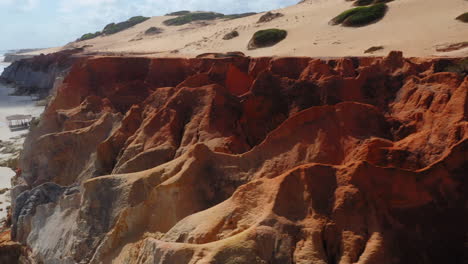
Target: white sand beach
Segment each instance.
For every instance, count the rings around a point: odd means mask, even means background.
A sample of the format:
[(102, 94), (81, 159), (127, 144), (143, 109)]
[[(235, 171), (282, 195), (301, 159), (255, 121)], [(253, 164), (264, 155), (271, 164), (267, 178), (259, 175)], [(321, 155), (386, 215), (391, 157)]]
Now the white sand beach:
[[(11, 132), (8, 127), (6, 116), (18, 114), (31, 115), (38, 117), (43, 111), (43, 107), (37, 107), (36, 104), (35, 97), (29, 96), (10, 96), (15, 90), (11, 87), (0, 84), (0, 140), (7, 140), (13, 137), (16, 137), (21, 135), (27, 133), (27, 131), (21, 131)], [(3, 70), (0, 65), (0, 72)]]
[[(11, 169), (3, 167), (0, 167), (0, 190), (7, 188), (9, 189), (11, 188), (11, 184), (10, 179), (16, 174)], [(11, 203), (9, 192), (10, 191), (5, 191), (7, 192), (0, 193), (0, 221), (6, 217), (7, 215), (7, 208)]]
[[(24, 135), (28, 132), (27, 130), (11, 132), (7, 124), (6, 117), (10, 115), (19, 114), (31, 115), (38, 118), (45, 107), (37, 107), (33, 97), (29, 96), (13, 96), (9, 95), (15, 90), (12, 87), (0, 84), (0, 141), (11, 141), (16, 145), (22, 146), (24, 139), (23, 135)], [(7, 188), (11, 188), (10, 180), (15, 174), (10, 168), (0, 167), (0, 190)], [(6, 207), (10, 205), (9, 191), (2, 194), (0, 192), (0, 220), (7, 216)], [(4, 63), (0, 63), (0, 75), (8, 64)], [(10, 154), (0, 154), (0, 158), (5, 158)]]

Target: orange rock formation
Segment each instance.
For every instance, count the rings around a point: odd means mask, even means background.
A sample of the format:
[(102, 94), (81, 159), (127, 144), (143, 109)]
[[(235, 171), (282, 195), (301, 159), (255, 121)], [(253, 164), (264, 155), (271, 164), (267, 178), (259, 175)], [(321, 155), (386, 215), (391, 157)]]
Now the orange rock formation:
[(306, 263), (461, 263), (467, 259), (468, 133), (468, 77), (442, 71), (447, 63), (456, 63), (457, 59), (405, 59), (400, 52), (392, 52), (388, 57), (327, 59), (295, 58), (254, 58), (240, 57), (217, 59), (84, 58), (75, 64), (47, 108), (40, 123), (27, 138), (21, 163), (23, 173), (14, 191), (13, 237), (29, 247), (33, 258), (48, 263)]

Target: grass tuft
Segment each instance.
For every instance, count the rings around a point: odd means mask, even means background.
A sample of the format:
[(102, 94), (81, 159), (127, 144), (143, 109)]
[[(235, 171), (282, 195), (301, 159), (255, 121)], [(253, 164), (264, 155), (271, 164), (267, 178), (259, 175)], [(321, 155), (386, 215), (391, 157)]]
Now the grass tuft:
[(82, 36), (77, 40), (82, 41), (92, 39), (97, 37), (101, 35), (102, 34), (99, 30), (98, 32), (92, 33), (87, 33)]
[(145, 31), (145, 35), (154, 35), (159, 34), (163, 32), (163, 29), (161, 28), (155, 27), (151, 27), (149, 28)]
[(264, 23), (269, 22), (273, 20), (284, 16), (284, 14), (280, 13), (278, 13), (268, 12), (261, 16), (257, 22), (258, 23)]
[(332, 25), (336, 25), (341, 24), (345, 26), (364, 26), (370, 24), (379, 20), (384, 17), (388, 8), (385, 3), (376, 4), (369, 6), (365, 6), (353, 8), (345, 11), (331, 20), (330, 22)]
[(149, 17), (137, 16), (131, 18), (126, 21), (115, 24), (115, 23), (108, 24), (103, 30), (102, 33), (108, 35), (114, 34), (120, 32), (133, 26), (141, 23), (149, 19)]
[(273, 46), (274, 45), (286, 38), (287, 34), (287, 31), (279, 29), (265, 29), (267, 30), (262, 30), (258, 31), (253, 35), (252, 39), (249, 44), (249, 49), (253, 49), (257, 48)]
[(463, 14), (462, 14), (455, 19), (463, 22), (468, 23), (468, 12), (467, 12)]
[(353, 5), (356, 6), (365, 6), (373, 4), (384, 3), (392, 2), (394, 0), (356, 0)]
[(143, 22), (149, 19), (149, 17), (137, 16), (131, 18), (126, 21), (118, 23), (111, 23), (105, 26), (101, 33), (100, 31), (94, 33), (90, 33), (84, 34), (80, 39), (79, 37), (78, 41), (88, 40), (102, 35), (109, 35), (114, 34), (127, 29), (133, 26)]
[(166, 14), (165, 16), (177, 16), (186, 15), (191, 13), (191, 11), (183, 10), (182, 11), (178, 11)]
[(385, 49), (384, 48), (383, 46), (373, 46), (364, 51), (364, 53), (371, 53), (381, 50)]
[(228, 20), (236, 19), (255, 15), (258, 13), (252, 12), (247, 12), (249, 13), (233, 14), (232, 14), (224, 16), (225, 19)]
[(235, 38), (239, 36), (239, 32), (235, 30), (231, 32), (226, 34), (223, 38), (225, 40), (229, 40)]
[(190, 23), (194, 21), (205, 20), (213, 20), (215, 19), (224, 17), (224, 15), (219, 13), (211, 12), (202, 12), (198, 13), (191, 13), (174, 18), (166, 20), (163, 23), (168, 26), (178, 26)]

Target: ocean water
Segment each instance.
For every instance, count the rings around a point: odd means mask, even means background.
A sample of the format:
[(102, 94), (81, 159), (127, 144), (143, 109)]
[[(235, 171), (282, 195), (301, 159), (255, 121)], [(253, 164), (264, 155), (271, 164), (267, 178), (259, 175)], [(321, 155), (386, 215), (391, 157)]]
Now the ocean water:
[[(24, 143), (24, 137), (22, 138), (28, 131), (27, 130), (21, 131), (11, 132), (7, 124), (6, 117), (10, 115), (19, 114), (31, 115), (38, 118), (43, 111), (45, 107), (36, 107), (36, 98), (33, 96), (10, 96), (14, 91), (14, 87), (7, 85), (0, 84), (0, 140), (5, 141), (14, 141), (19, 144)], [(11, 188), (11, 179), (15, 174), (10, 168), (0, 167), (0, 190), (6, 188)], [(10, 199), (9, 192), (0, 195), (0, 222), (6, 215), (6, 207), (10, 205)], [(3, 56), (4, 52), (0, 50), (0, 75), (9, 64), (3, 62)], [(0, 154), (0, 159), (7, 156), (3, 154)], [(19, 138), (21, 139), (11, 139), (13, 138)]]
[[(8, 51), (2, 50), (0, 50), (0, 63), (3, 63), (4, 58), (4, 54)], [(0, 69), (0, 75), (2, 70), (3, 69)]]

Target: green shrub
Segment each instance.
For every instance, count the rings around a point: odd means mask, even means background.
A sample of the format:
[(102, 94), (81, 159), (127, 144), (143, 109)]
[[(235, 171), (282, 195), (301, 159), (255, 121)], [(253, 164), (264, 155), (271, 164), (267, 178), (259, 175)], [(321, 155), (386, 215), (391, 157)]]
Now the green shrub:
[(364, 51), (364, 53), (371, 53), (381, 50), (385, 49), (384, 48), (383, 46), (373, 46)]
[(229, 20), (241, 18), (250, 16), (258, 14), (254, 12), (249, 12), (247, 13), (237, 14), (233, 14), (224, 16), (225, 19)]
[(239, 32), (235, 30), (231, 32), (226, 34), (223, 38), (225, 40), (229, 40), (235, 38), (239, 36)]
[(374, 3), (372, 4), (385, 3), (386, 3), (394, 1), (395, 0), (374, 0)]
[(194, 21), (205, 20), (213, 20), (219, 18), (224, 17), (224, 15), (219, 13), (209, 12), (201, 12), (199, 13), (191, 13), (184, 15), (180, 16), (176, 18), (169, 19), (163, 22), (165, 25), (170, 26), (178, 26), (190, 23)]
[(111, 23), (105, 26), (101, 33), (100, 31), (94, 33), (90, 33), (84, 34), (80, 39), (79, 37), (78, 41), (88, 40), (103, 35), (107, 35), (114, 34), (129, 28), (135, 25), (143, 22), (149, 19), (149, 17), (137, 16), (131, 18), (126, 21), (115, 24), (116, 23)]
[(258, 23), (265, 23), (269, 22), (273, 20), (284, 16), (284, 14), (280, 13), (278, 13), (268, 12), (261, 16), (257, 22)]
[(387, 5), (383, 3), (380, 3), (369, 6), (358, 7), (345, 11), (336, 17), (331, 20), (331, 24), (335, 25), (340, 24), (347, 26), (363, 26), (377, 21), (384, 17), (387, 10)]
[(373, 4), (374, 0), (358, 0), (354, 2), (354, 5), (357, 6), (363, 6)]
[(126, 21), (115, 24), (116, 23), (111, 23), (106, 26), (103, 30), (102, 33), (108, 35), (114, 34), (127, 29), (133, 26), (141, 23), (149, 19), (149, 17), (137, 16), (135, 16)]
[(183, 11), (178, 11), (166, 14), (165, 16), (179, 16), (189, 14), (192, 12), (185, 10), (181, 10)]
[(252, 39), (249, 44), (249, 49), (253, 49), (258, 48), (272, 46), (276, 44), (286, 38), (287, 34), (287, 31), (279, 29), (265, 29), (267, 30), (262, 30), (258, 31), (254, 34)]
[(468, 12), (465, 13), (457, 17), (456, 19), (466, 23), (468, 23)]
[(365, 6), (373, 4), (384, 3), (390, 2), (394, 0), (356, 0), (354, 3), (355, 6)]
[(159, 34), (163, 32), (163, 29), (161, 28), (155, 27), (151, 27), (149, 28), (145, 31), (145, 35), (154, 35)]
[(97, 37), (101, 35), (102, 35), (102, 33), (98, 31), (98, 32), (93, 33), (89, 33), (85, 34), (80, 38), (79, 37), (78, 41), (82, 41), (92, 39)]

